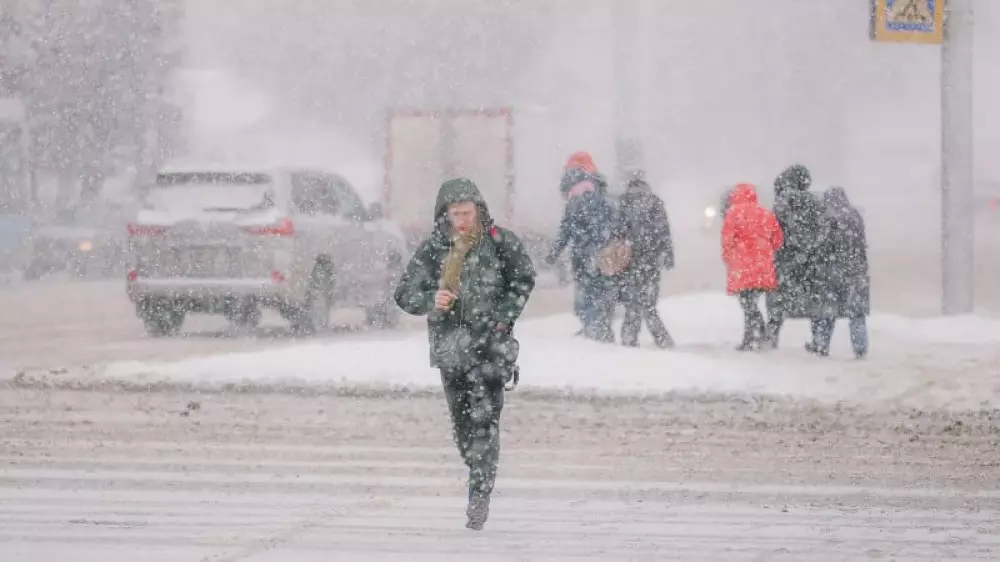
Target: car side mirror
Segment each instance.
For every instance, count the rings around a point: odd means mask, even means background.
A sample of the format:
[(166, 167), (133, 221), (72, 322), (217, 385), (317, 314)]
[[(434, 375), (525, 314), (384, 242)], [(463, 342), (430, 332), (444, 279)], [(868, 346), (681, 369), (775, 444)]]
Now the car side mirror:
[(382, 204), (378, 202), (375, 202), (369, 205), (368, 212), (368, 216), (369, 220), (374, 221), (380, 220), (384, 218), (384, 210)]

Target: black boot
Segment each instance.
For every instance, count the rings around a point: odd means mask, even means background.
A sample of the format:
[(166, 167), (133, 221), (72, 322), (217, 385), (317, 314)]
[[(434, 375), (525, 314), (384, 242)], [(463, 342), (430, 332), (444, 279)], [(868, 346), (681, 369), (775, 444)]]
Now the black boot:
[(467, 510), (467, 514), (468, 520), (466, 526), (467, 528), (478, 531), (483, 529), (488, 518), (489, 512), (490, 495), (470, 489), (470, 495)]
[(829, 350), (819, 348), (814, 342), (810, 342), (805, 344), (805, 348), (808, 353), (813, 354), (820, 357), (829, 357)]
[(765, 324), (763, 318), (759, 313), (751, 314), (745, 319), (744, 334), (742, 344), (736, 348), (739, 351), (746, 351), (760, 349), (761, 345), (767, 341)]
[(675, 342), (669, 334), (668, 334), (663, 337), (656, 339), (655, 344), (661, 349), (674, 349), (676, 346)]
[(759, 343), (755, 337), (753, 330), (750, 326), (745, 326), (743, 339), (740, 345), (736, 347), (736, 351), (749, 351), (757, 349), (759, 345)]
[(771, 345), (766, 324), (763, 320), (757, 324), (755, 331), (755, 337), (759, 348), (764, 350), (773, 349)]
[(764, 341), (768, 349), (778, 349), (780, 331), (782, 327), (783, 321), (768, 321), (765, 328)]

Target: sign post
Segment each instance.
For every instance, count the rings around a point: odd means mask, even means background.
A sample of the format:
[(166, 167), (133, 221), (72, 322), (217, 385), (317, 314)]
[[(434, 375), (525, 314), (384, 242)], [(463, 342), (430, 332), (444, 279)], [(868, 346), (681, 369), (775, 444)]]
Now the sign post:
[(941, 140), (942, 146), (941, 179), (942, 251), (942, 313), (947, 314), (965, 314), (974, 312), (974, 254), (973, 99), (973, 0), (949, 0), (941, 65)]
[(874, 41), (932, 44), (941, 44), (941, 166), (940, 170), (941, 214), (941, 265), (942, 279), (941, 300), (942, 312), (947, 315), (972, 313), (974, 308), (973, 112), (973, 17), (972, 0), (947, 0), (947, 7), (945, 0), (872, 0), (871, 35)]

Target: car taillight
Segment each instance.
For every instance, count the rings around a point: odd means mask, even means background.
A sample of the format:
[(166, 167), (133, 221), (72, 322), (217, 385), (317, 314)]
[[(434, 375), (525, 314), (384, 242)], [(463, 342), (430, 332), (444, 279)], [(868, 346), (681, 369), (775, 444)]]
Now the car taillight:
[(990, 206), (992, 210), (996, 211), (1000, 210), (1000, 198), (996, 198), (992, 200), (991, 201)]
[(246, 230), (251, 234), (263, 236), (268, 236), (289, 237), (295, 235), (295, 230), (292, 221), (288, 218), (283, 218), (275, 225), (247, 227)]
[(130, 236), (154, 236), (161, 235), (166, 232), (166, 227), (134, 224), (127, 224), (127, 231)]

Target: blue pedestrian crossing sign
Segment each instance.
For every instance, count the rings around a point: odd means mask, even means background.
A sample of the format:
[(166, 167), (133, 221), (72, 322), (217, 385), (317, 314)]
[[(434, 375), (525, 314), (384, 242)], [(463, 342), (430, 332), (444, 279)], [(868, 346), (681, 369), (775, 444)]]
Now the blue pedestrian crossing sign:
[(872, 0), (871, 35), (874, 41), (919, 43), (928, 44), (939, 44), (943, 42), (944, 0)]

